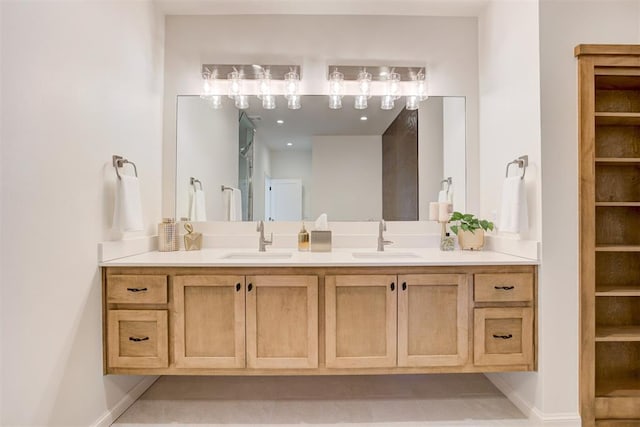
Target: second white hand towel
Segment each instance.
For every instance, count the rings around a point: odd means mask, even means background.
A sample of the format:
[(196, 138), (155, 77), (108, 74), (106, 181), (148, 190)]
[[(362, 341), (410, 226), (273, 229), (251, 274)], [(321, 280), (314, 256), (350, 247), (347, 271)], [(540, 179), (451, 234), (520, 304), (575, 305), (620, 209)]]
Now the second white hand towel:
[(117, 179), (116, 186), (116, 192), (113, 225), (114, 229), (122, 231), (141, 231), (144, 227), (143, 223), (139, 180), (136, 176), (121, 175), (120, 179)]
[(193, 191), (191, 195), (190, 221), (206, 221), (206, 212), (205, 195), (203, 190), (198, 188)]
[(224, 193), (226, 193), (225, 202), (226, 219), (229, 221), (242, 221), (242, 195), (241, 190), (236, 188), (232, 188), (231, 190), (225, 190)]
[(503, 232), (518, 233), (528, 230), (528, 212), (526, 192), (524, 180), (517, 176), (505, 178), (503, 185), (501, 206), (498, 221), (498, 230)]

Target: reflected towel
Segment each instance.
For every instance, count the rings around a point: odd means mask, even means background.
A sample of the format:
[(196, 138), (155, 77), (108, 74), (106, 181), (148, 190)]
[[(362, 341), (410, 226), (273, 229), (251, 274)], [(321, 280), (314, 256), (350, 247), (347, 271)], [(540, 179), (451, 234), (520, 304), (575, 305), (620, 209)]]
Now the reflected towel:
[(198, 188), (191, 193), (190, 220), (191, 221), (206, 221), (205, 195), (203, 190)]
[(231, 190), (225, 190), (224, 193), (226, 193), (225, 200), (225, 205), (226, 219), (229, 221), (242, 221), (242, 197), (241, 190), (236, 188), (232, 188)]
[(524, 180), (517, 176), (505, 178), (503, 185), (501, 207), (498, 222), (498, 230), (503, 232), (520, 233), (528, 230), (528, 212), (526, 192)]
[(137, 177), (133, 176), (121, 175), (121, 179), (117, 179), (113, 223), (113, 228), (122, 231), (138, 231), (143, 230), (143, 225), (140, 190), (139, 181)]

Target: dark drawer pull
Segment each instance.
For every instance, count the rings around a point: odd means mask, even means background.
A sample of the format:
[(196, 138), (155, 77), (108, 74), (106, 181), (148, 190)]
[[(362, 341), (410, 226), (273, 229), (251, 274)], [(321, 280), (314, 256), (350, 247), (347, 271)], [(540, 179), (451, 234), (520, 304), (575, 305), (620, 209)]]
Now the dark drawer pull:
[(145, 287), (146, 288), (127, 288), (127, 291), (132, 292), (145, 292), (149, 289)]
[(512, 290), (516, 287), (514, 286), (494, 286), (494, 289), (499, 290)]
[(392, 291), (396, 290), (395, 289), (395, 284), (393, 281), (390, 285), (391, 292)]
[(241, 285), (242, 284), (238, 283), (236, 285), (236, 291), (240, 291), (241, 287)]
[(252, 291), (253, 287), (252, 283), (249, 283), (247, 287), (247, 291), (250, 292)]
[(134, 342), (138, 342), (150, 340), (149, 339), (148, 335), (147, 337), (138, 338), (136, 337), (129, 337), (129, 340)]
[(505, 339), (503, 340), (511, 339), (513, 337), (512, 334), (504, 335), (499, 335), (493, 334), (493, 338), (498, 339)]
[(402, 290), (405, 291), (406, 291), (407, 287), (407, 286), (406, 282), (403, 282), (402, 285)]

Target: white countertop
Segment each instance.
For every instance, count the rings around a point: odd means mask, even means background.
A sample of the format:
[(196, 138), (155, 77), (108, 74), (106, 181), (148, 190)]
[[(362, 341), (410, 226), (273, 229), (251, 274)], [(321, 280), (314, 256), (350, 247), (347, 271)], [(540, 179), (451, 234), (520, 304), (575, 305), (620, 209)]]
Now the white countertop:
[(198, 251), (159, 252), (155, 251), (120, 258), (100, 263), (101, 267), (254, 267), (258, 266), (271, 267), (330, 267), (363, 266), (461, 266), (492, 265), (538, 265), (538, 260), (519, 257), (491, 251), (459, 251), (443, 252), (436, 248), (427, 248), (387, 249), (381, 253), (369, 248), (345, 248), (335, 249), (331, 252), (299, 252), (294, 249), (274, 249), (268, 248), (266, 252), (260, 253), (255, 249), (205, 249)]

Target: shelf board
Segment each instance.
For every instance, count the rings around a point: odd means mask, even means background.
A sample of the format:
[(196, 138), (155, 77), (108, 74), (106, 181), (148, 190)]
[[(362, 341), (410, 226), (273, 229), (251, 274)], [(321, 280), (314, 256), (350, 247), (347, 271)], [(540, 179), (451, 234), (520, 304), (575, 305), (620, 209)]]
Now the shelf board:
[(636, 157), (596, 157), (595, 160), (596, 163), (619, 164), (618, 165), (622, 164), (624, 165), (626, 164), (631, 165), (636, 164), (640, 164), (640, 158)]
[(618, 378), (616, 379), (609, 379), (606, 384), (602, 384), (602, 380), (596, 385), (596, 397), (640, 397), (640, 379), (634, 378)]
[(640, 297), (640, 285), (634, 287), (614, 286), (606, 286), (598, 287), (595, 293), (596, 296), (603, 297), (619, 297), (617, 296), (626, 297)]
[(635, 325), (631, 326), (603, 327), (597, 327), (596, 329), (595, 342), (640, 342), (640, 325)]
[(601, 246), (596, 246), (595, 251), (598, 252), (640, 252), (640, 245), (599, 245)]
[(595, 205), (597, 207), (640, 207), (640, 202), (596, 202)]
[(618, 125), (631, 126), (640, 125), (640, 113), (610, 112), (595, 112), (595, 119), (596, 125)]

